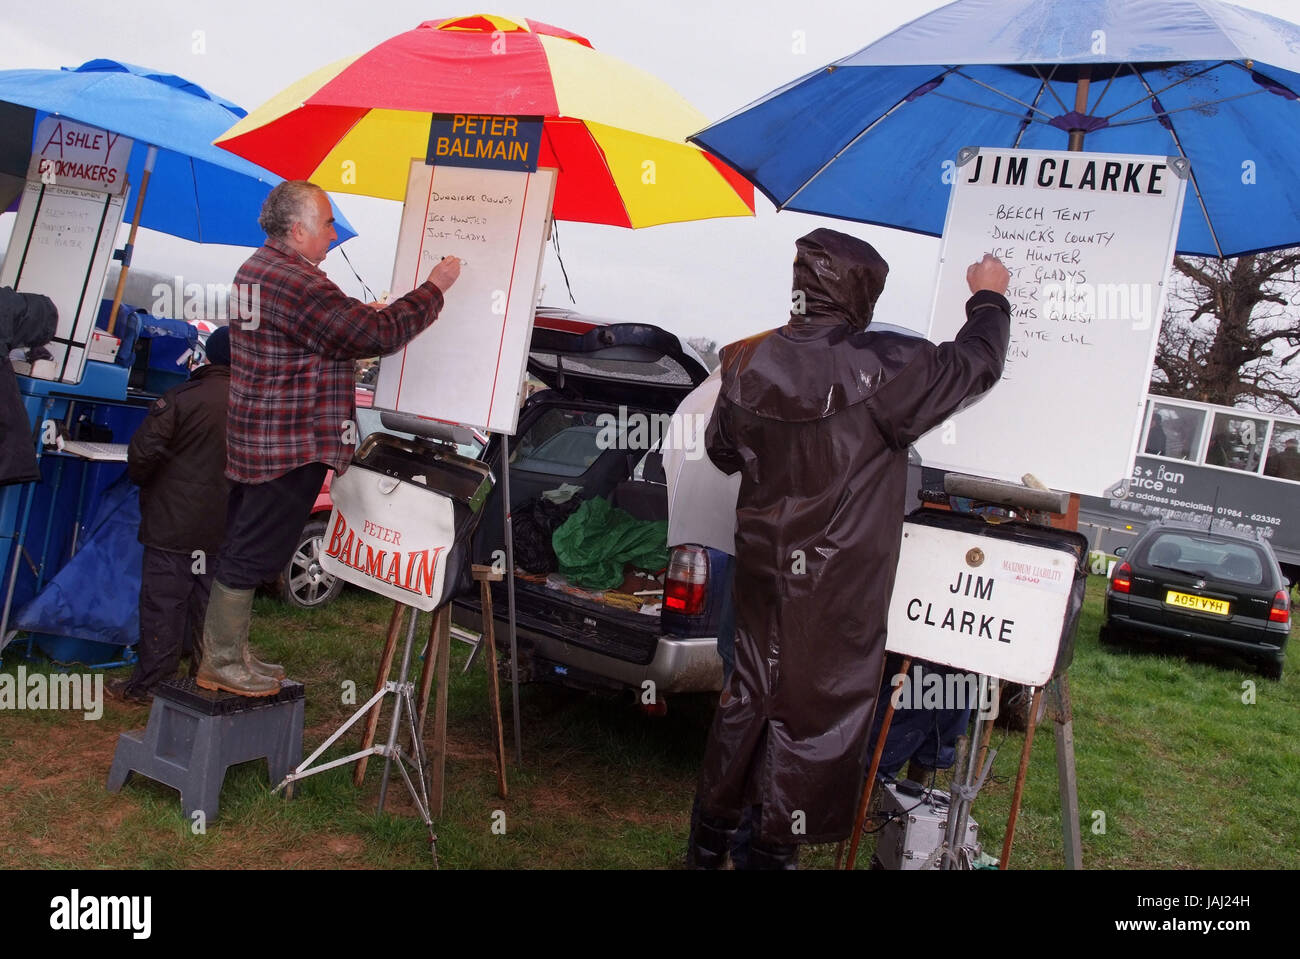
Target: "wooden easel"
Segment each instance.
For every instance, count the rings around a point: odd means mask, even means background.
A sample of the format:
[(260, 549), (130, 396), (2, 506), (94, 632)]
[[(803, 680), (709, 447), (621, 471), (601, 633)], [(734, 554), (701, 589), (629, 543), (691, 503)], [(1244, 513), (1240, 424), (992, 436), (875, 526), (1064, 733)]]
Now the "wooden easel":
[[(422, 737), (435, 671), (437, 678), (433, 744), (429, 753), (430, 777), (430, 813), (436, 817), (442, 814), (445, 789), (445, 768), (451, 624), (449, 603), (434, 611), (419, 684), (418, 710), (414, 727)], [(474, 580), (480, 584), (483, 627), (480, 641), (487, 644), (488, 693), (495, 739), (494, 757), (496, 762), (499, 797), (507, 798), (503, 731), (500, 712), (500, 699), (490, 583), (503, 580), (504, 573), (495, 571), (489, 566), (475, 564), (472, 569)], [(391, 616), (375, 686), (376, 694), (384, 688), (389, 678), (403, 615), (408, 607), (397, 601)], [(377, 702), (368, 712), (361, 748), (366, 751), (373, 745), (381, 711)], [(369, 756), (363, 756), (356, 764), (353, 783), (360, 788), (363, 783)]]
[[(1061, 673), (1034, 690), (998, 868), (1008, 868), (1035, 733), (1045, 692), (1049, 690), (1056, 704), (1055, 727), (1065, 863), (1067, 869), (1082, 869), (1071, 700), (1067, 673)], [(1028, 474), (1024, 477), (1025, 486), (950, 473), (945, 479), (945, 493), (1011, 507), (1027, 517), (1040, 516), (1027, 521), (1050, 527), (1058, 524), (1043, 521), (1044, 516), (1064, 516), (1063, 529), (1077, 530), (1078, 496), (1052, 492)], [(845, 841), (838, 844), (835, 867), (853, 869), (881, 758), (894, 713), (892, 696), (883, 718), (856, 814), (845, 863)], [(978, 757), (972, 751), (965, 781), (953, 785), (970, 788), (977, 770), (984, 768), (994, 721), (976, 721)], [(950, 811), (950, 820), (958, 814), (963, 825), (968, 805), (962, 812)], [(906, 656), (900, 672), (906, 673), (913, 659)], [(950, 839), (958, 833), (950, 828)]]

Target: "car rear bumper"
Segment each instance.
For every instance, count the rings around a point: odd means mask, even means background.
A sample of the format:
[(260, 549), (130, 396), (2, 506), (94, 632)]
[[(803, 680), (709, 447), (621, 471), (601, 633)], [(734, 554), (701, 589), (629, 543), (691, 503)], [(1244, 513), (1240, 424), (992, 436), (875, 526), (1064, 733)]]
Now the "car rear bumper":
[[(601, 685), (620, 685), (636, 690), (643, 690), (646, 681), (653, 682), (656, 693), (661, 695), (721, 691), (723, 664), (717, 652), (715, 637), (659, 637), (651, 661), (642, 666), (517, 625), (517, 641), (522, 648), (521, 662), (530, 654), (545, 663), (547, 670), (556, 672), (555, 679), (586, 677), (599, 678)], [(477, 611), (456, 607), (456, 620), (473, 629), (480, 628), (481, 618)], [(504, 619), (496, 619), (496, 635), (499, 654), (508, 655), (508, 626)]]
[[(1231, 651), (1250, 658), (1282, 661), (1289, 630), (1267, 628), (1264, 623), (1247, 625), (1234, 621), (1207, 620), (1203, 626), (1195, 625), (1192, 617), (1179, 617), (1184, 621), (1173, 625), (1160, 621), (1164, 616), (1163, 603), (1130, 598), (1118, 602), (1108, 596), (1105, 625), (1113, 630), (1214, 647)], [(1222, 628), (1223, 632), (1210, 631), (1215, 626)]]

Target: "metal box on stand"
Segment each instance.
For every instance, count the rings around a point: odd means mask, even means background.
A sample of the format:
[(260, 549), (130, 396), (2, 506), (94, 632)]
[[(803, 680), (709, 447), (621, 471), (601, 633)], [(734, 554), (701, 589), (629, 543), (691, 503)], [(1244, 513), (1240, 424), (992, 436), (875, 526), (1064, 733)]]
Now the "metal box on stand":
[[(876, 868), (907, 871), (940, 868), (949, 812), (949, 794), (939, 790), (922, 790), (918, 784), (906, 782), (900, 790), (900, 783), (887, 783), (881, 791), (878, 815), (892, 817), (879, 833), (873, 863)], [(978, 839), (978, 824), (968, 819), (965, 840), (954, 853), (964, 869), (980, 857), (981, 849)], [(915, 786), (915, 795), (903, 792)]]

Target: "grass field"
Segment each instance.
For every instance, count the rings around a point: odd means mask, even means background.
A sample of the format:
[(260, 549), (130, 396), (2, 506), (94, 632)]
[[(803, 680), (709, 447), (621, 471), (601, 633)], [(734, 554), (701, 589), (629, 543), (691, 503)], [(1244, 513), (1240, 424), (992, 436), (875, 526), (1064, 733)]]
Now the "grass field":
[[(1084, 866), (1091, 869), (1290, 868), (1300, 867), (1300, 745), (1300, 677), (1294, 626), (1287, 672), (1282, 682), (1263, 680), (1242, 664), (1203, 657), (1188, 659), (1145, 650), (1113, 652), (1097, 645), (1105, 580), (1093, 576), (1070, 670)], [(182, 813), (176, 792), (136, 775), (117, 796), (105, 792), (105, 780), (119, 732), (144, 726), (146, 711), (108, 701), (98, 722), (70, 712), (13, 710), (0, 714), (0, 868), (428, 868), (431, 863), (425, 830), (395, 775), (384, 815), (375, 812), (380, 764), (372, 761), (365, 787), (354, 789), (349, 766), (304, 780), (292, 801), (270, 794), (264, 762), (233, 768), (223, 790), (220, 816), (198, 834)], [(626, 698), (605, 699), (552, 687), (526, 686), (520, 691), (524, 764), (509, 766), (509, 799), (497, 798), (483, 665), (461, 673), (469, 648), (453, 641), (446, 804), (436, 827), (442, 868), (534, 869), (575, 868), (669, 869), (680, 865), (691, 802), (713, 704), (706, 698), (673, 699), (664, 717), (646, 717)], [(391, 605), (370, 594), (349, 590), (334, 606), (308, 614), (259, 598), (254, 617), (253, 646), (308, 685), (305, 749), (311, 751), (355, 709), (344, 700), (350, 682), (363, 702), (371, 689)], [(1050, 718), (1038, 728), (1012, 858), (1013, 869), (1057, 869), (1063, 864), (1053, 728)], [(973, 806), (987, 852), (999, 853), (1023, 736), (998, 729), (995, 774)], [(4, 670), (52, 671), (53, 664), (23, 659), (18, 641), (4, 655)], [(830, 867), (835, 849), (813, 846), (804, 851), (805, 867)], [(331, 754), (352, 752), (361, 735), (354, 730)], [(509, 754), (509, 685), (503, 685)]]

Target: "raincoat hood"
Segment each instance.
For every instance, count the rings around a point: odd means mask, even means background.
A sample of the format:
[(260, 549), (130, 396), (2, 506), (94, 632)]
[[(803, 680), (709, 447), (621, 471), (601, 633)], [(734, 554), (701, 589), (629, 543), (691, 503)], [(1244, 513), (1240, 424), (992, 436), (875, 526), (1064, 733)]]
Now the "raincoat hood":
[(722, 354), (722, 393), (733, 403), (762, 417), (790, 422), (804, 422), (826, 418), (868, 399), (911, 360), (919, 346), (904, 335), (868, 330), (876, 302), (884, 288), (889, 265), (869, 243), (833, 230), (819, 229), (798, 240), (794, 266), (793, 307), (787, 325), (726, 347)]
[(856, 330), (863, 330), (870, 324), (876, 302), (884, 288), (889, 268), (887, 263), (868, 242), (833, 230), (820, 228), (797, 240), (793, 275), (793, 306), (789, 323), (794, 327), (809, 324), (823, 325), (829, 322), (844, 323)]

